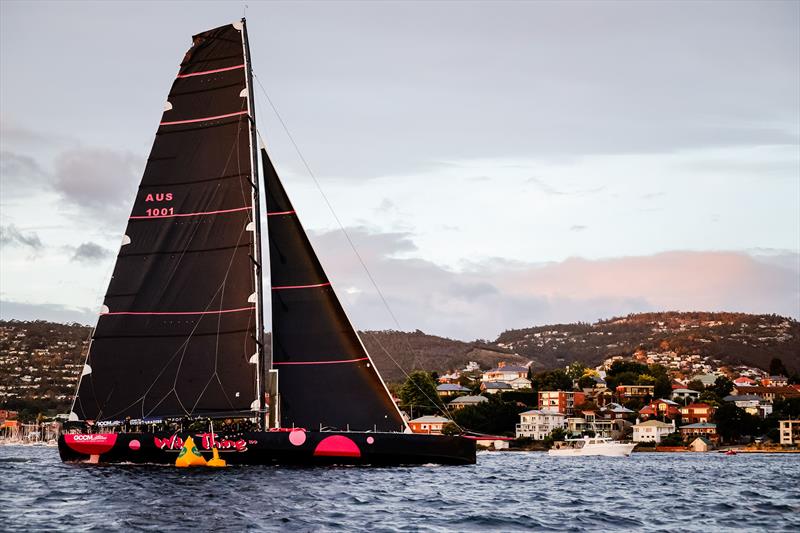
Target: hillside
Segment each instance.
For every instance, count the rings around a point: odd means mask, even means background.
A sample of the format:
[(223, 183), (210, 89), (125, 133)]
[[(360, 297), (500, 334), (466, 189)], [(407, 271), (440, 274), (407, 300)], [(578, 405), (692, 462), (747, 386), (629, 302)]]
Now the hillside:
[[(700, 361), (706, 367), (714, 368), (722, 364), (741, 364), (767, 369), (771, 358), (780, 357), (791, 372), (800, 372), (800, 322), (775, 315), (754, 315), (731, 313), (665, 313), (636, 314), (592, 323), (561, 324), (506, 331), (493, 343), (457, 341), (420, 332), (380, 331), (362, 332), (362, 339), (387, 382), (402, 382), (406, 372), (416, 369), (443, 372), (463, 367), (468, 361), (477, 361), (482, 368), (490, 368), (502, 360), (522, 365), (532, 360), (534, 370), (553, 369), (577, 360), (594, 367), (610, 356), (631, 355), (637, 351), (659, 362), (681, 360)], [(0, 321), (0, 407), (16, 408), (34, 404), (43, 408), (64, 412), (68, 408), (84, 358), (91, 328), (77, 324), (58, 324), (41, 321), (30, 322)]]
[(773, 357), (781, 358), (789, 369), (796, 372), (800, 371), (800, 322), (775, 315), (753, 315), (741, 313), (663, 312), (635, 314), (588, 324), (584, 323), (551, 325), (503, 332), (496, 341), (497, 345), (541, 362), (546, 367), (563, 366), (576, 360), (592, 365), (598, 364), (607, 357), (615, 355), (629, 355), (638, 350), (649, 352), (674, 352), (679, 355), (698, 354), (702, 357), (719, 360), (724, 364), (737, 365), (742, 364), (766, 369)]

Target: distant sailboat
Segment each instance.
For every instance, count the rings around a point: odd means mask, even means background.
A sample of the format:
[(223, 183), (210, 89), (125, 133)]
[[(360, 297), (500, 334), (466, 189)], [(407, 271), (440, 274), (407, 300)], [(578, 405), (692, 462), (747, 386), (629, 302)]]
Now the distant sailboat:
[[(260, 191), (252, 73), (245, 20), (195, 35), (171, 89), (145, 169), (73, 403), (70, 420), (84, 432), (63, 434), (58, 444), (63, 461), (173, 463), (187, 438), (192, 437), (201, 453), (217, 447), (228, 464), (316, 464), (347, 463), (368, 464), (475, 463), (475, 440), (454, 436), (412, 434), (345, 313), (313, 249), (264, 147), (261, 151), (268, 232), (272, 315), (272, 361), (266, 357), (263, 312)], [(253, 420), (256, 428), (234, 432), (158, 432), (156, 426), (208, 419)]]

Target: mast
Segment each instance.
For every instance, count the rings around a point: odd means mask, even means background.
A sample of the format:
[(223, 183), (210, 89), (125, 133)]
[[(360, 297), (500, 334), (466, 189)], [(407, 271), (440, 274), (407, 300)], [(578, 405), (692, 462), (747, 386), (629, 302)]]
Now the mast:
[(253, 201), (255, 227), (254, 232), (254, 246), (255, 256), (254, 260), (255, 282), (257, 297), (256, 310), (257, 328), (256, 334), (257, 350), (257, 361), (256, 384), (258, 397), (259, 425), (261, 430), (266, 430), (268, 426), (264, 402), (266, 391), (265, 383), (266, 369), (266, 360), (264, 348), (263, 288), (261, 241), (261, 226), (258, 159), (256, 119), (251, 56), (247, 31), (246, 20), (243, 16), (241, 20), (248, 95), (248, 114), (249, 118)]

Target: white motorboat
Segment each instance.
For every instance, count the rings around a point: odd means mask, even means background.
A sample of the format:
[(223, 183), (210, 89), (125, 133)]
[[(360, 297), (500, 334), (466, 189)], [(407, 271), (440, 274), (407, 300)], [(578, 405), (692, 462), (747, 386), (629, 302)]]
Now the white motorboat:
[(614, 457), (629, 456), (636, 445), (635, 443), (625, 443), (602, 437), (585, 437), (580, 439), (568, 439), (562, 442), (558, 442), (547, 452), (551, 456), (610, 456)]

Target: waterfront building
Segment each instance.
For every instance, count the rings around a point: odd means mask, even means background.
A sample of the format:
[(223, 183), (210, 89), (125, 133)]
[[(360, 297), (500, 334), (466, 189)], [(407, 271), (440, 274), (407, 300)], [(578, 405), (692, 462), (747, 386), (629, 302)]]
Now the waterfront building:
[(489, 400), (484, 396), (479, 396), (468, 395), (458, 397), (448, 403), (448, 408), (455, 410), (462, 409), (465, 407), (478, 405)]
[(783, 420), (779, 421), (780, 444), (783, 445), (800, 445), (800, 419), (798, 420)]
[(570, 415), (574, 413), (575, 409), (585, 403), (586, 396), (583, 392), (567, 391), (540, 391), (538, 394), (538, 408), (542, 410), (546, 410), (554, 412), (563, 413)]
[(445, 383), (437, 386), (436, 388), (438, 395), (442, 397), (446, 397), (455, 396), (461, 394), (469, 393), (471, 390), (458, 384), (449, 383)]
[(684, 425), (679, 428), (681, 436), (686, 440), (690, 439), (693, 437), (704, 437), (712, 441), (718, 441), (717, 426), (713, 423), (694, 423), (692, 424)]
[(516, 426), (516, 438), (527, 437), (537, 440), (542, 440), (551, 434), (555, 428), (566, 429), (567, 425), (564, 414), (557, 412), (542, 410), (531, 410), (520, 413), (520, 422)]
[(645, 422), (637, 422), (633, 427), (633, 442), (652, 442), (659, 443), (663, 437), (675, 432), (676, 429), (674, 419), (670, 424), (657, 420), (649, 420)]
[(689, 445), (689, 450), (696, 452), (707, 452), (713, 449), (714, 445), (710, 440), (705, 437), (700, 436), (694, 439)]
[(444, 426), (452, 421), (448, 419), (440, 416), (430, 415), (421, 417), (411, 420), (408, 423), (413, 433), (434, 434), (441, 434)]
[(683, 422), (691, 424), (694, 423), (705, 423), (710, 421), (716, 409), (708, 403), (693, 403), (680, 407), (679, 409), (681, 416)]

